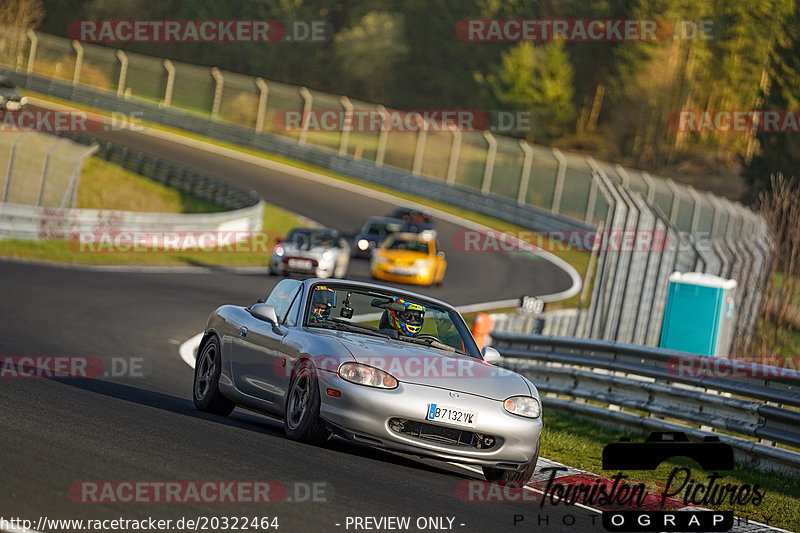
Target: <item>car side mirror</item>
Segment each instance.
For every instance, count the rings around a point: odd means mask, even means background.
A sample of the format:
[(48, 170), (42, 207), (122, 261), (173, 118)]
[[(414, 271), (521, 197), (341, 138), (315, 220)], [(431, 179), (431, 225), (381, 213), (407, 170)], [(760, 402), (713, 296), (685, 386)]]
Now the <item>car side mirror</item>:
[(250, 308), (250, 313), (255, 317), (270, 323), (273, 325), (277, 325), (278, 320), (274, 306), (264, 303), (257, 303)]
[(437, 254), (437, 256), (443, 259), (445, 258), (445, 252), (443, 251), (438, 251)]
[(498, 351), (494, 348), (490, 346), (485, 346), (481, 351), (481, 355), (484, 361), (491, 364), (495, 364), (501, 361), (502, 357)]

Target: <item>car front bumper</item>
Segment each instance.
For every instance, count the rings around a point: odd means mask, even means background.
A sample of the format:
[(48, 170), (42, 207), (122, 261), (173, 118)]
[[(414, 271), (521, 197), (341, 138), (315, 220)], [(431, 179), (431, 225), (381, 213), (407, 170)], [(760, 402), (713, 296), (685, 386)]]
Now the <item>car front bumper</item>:
[[(523, 418), (506, 412), (501, 401), (461, 392), (457, 393), (440, 388), (401, 382), (396, 389), (388, 390), (357, 385), (344, 381), (336, 373), (320, 372), (321, 417), (329, 423), (336, 432), (348, 438), (384, 448), (436, 459), (499, 468), (521, 470), (530, 463), (537, 449), (542, 428), (542, 419)], [(390, 420), (396, 418), (495, 437), (494, 447), (482, 449), (462, 444), (449, 443), (412, 436), (390, 429)], [(476, 427), (468, 427), (439, 422), (434, 423), (426, 420), (426, 415), (431, 403), (476, 412)], [(326, 393), (328, 388), (340, 391), (341, 397), (332, 397)]]
[(421, 268), (410, 270), (406, 273), (399, 274), (391, 271), (392, 265), (378, 263), (372, 266), (372, 274), (375, 279), (392, 282), (413, 284), (422, 285), (431, 285), (433, 282), (433, 268)]

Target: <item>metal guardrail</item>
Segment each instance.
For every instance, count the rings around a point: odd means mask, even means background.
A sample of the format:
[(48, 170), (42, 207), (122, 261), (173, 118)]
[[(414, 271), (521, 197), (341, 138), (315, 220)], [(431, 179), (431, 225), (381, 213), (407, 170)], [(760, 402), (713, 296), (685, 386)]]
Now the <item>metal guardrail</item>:
[(7, 238), (30, 240), (74, 240), (81, 232), (116, 234), (127, 232), (145, 233), (150, 232), (190, 232), (197, 235), (207, 232), (227, 232), (244, 236), (252, 232), (260, 231), (264, 205), (263, 203), (231, 211), (216, 213), (188, 214), (148, 213), (87, 209), (64, 209), (5, 203), (0, 202), (0, 239)]
[[(645, 430), (683, 431), (695, 439), (714, 434), (733, 447), (738, 456), (757, 466), (780, 470), (800, 477), (800, 373), (753, 363), (701, 356), (668, 350), (607, 341), (532, 335), (517, 335), (492, 332), (493, 345), (505, 357), (500, 365), (528, 376), (541, 392), (543, 405), (557, 409), (566, 410), (618, 425)], [(777, 448), (777, 443), (799, 449)]]

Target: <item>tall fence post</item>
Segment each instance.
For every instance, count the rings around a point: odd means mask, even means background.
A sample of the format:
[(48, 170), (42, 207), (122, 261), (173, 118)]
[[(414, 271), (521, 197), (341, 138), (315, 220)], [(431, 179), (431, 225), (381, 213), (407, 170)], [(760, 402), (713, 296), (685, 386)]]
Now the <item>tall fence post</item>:
[(491, 187), (492, 178), (497, 150), (497, 142), (494, 136), (486, 129), (483, 133), (483, 137), (488, 143), (486, 160), (481, 189), (482, 194), (489, 194)]
[(671, 223), (677, 226), (677, 216), (679, 207), (680, 199), (680, 192), (677, 186), (673, 180), (668, 178), (666, 182), (673, 196), (669, 217)]
[(524, 159), (521, 174), (520, 183), (517, 195), (517, 203), (521, 205), (526, 203), (527, 194), (530, 184), (530, 177), (532, 169), (533, 155), (533, 151), (529, 144), (524, 140), (520, 138), (519, 144), (524, 154)]
[(60, 206), (62, 208), (68, 207), (70, 208), (74, 208), (76, 203), (78, 187), (79, 187), (82, 166), (85, 159), (99, 150), (99, 144), (92, 144), (80, 157), (73, 167), (73, 171), (68, 188), (63, 197)]
[(255, 131), (259, 133), (263, 132), (264, 123), (268, 100), (268, 95), (269, 89), (268, 84), (260, 77), (256, 77), (255, 83), (259, 91), (259, 101), (257, 113)]
[(558, 149), (554, 148), (553, 147), (552, 152), (558, 163), (557, 177), (555, 186), (551, 211), (554, 214), (558, 214), (560, 209), (561, 200), (562, 198), (565, 178), (567, 163), (566, 159)]
[(211, 75), (215, 82), (214, 98), (211, 111), (211, 119), (216, 119), (218, 117), (222, 99), (224, 84), (224, 77), (217, 67), (211, 67)]
[(463, 135), (458, 126), (456, 126), (450, 129), (453, 137), (451, 147), (447, 173), (446, 182), (449, 185), (454, 185), (456, 181), (458, 164), (460, 155), (460, 149)]
[(27, 73), (30, 74), (33, 72), (37, 50), (38, 44), (38, 37), (34, 31), (28, 28), (26, 34), (31, 43), (30, 47), (29, 54), (27, 69)]
[(123, 50), (117, 50), (115, 54), (120, 63), (120, 73), (118, 83), (117, 92), (117, 96), (120, 97), (124, 96), (127, 75), (128, 65), (128, 60), (127, 56)]
[(305, 145), (307, 139), (308, 129), (313, 102), (313, 97), (310, 91), (305, 87), (300, 87), (298, 91), (304, 102), (303, 117), (300, 134), (298, 140), (298, 144)]
[(376, 156), (375, 165), (379, 167), (383, 166), (388, 138), (388, 127), (387, 123), (388, 117), (388, 112), (385, 107), (381, 105), (377, 105), (376, 108), (381, 115), (381, 128), (379, 134), (378, 144)]
[(412, 168), (412, 173), (416, 175), (422, 174), (421, 173), (423, 161), (427, 138), (427, 131), (428, 123), (422, 117), (417, 117), (416, 122), (419, 127), (416, 143)]
[(647, 199), (647, 204), (651, 205), (654, 203), (655, 195), (655, 189), (656, 187), (655, 182), (651, 175), (648, 172), (644, 171), (640, 173), (648, 188), (646, 200)]
[(32, 133), (25, 133), (18, 138), (12, 145), (10, 151), (6, 174), (7, 175), (6, 180), (3, 202), (8, 202), (13, 173), (16, 151), (20, 143), (26, 138), (32, 135)]
[(347, 154), (350, 133), (352, 129), (352, 122), (354, 115), (354, 107), (348, 97), (342, 95), (339, 100), (345, 112), (345, 116), (342, 125), (341, 138), (338, 153), (341, 157)]
[(697, 192), (692, 186), (688, 186), (687, 189), (689, 194), (692, 198), (694, 204), (693, 209), (691, 222), (690, 227), (690, 231), (693, 235), (697, 235), (697, 228), (699, 223), (699, 219), (701, 207), (701, 200), (700, 196)]
[(41, 182), (36, 206), (42, 206), (45, 187), (47, 179), (47, 172), (49, 168), (51, 156), (55, 151), (63, 145), (69, 142), (67, 139), (62, 139), (54, 144), (46, 153), (42, 169)]
[(170, 107), (171, 101), (174, 85), (176, 70), (173, 64), (169, 59), (164, 59), (162, 64), (165, 69), (167, 73), (167, 81), (165, 91), (164, 99), (161, 105), (163, 107)]
[(84, 54), (84, 48), (82, 44), (76, 40), (72, 40), (72, 46), (76, 53), (75, 65), (72, 84), (78, 84), (79, 82), (82, 66)]

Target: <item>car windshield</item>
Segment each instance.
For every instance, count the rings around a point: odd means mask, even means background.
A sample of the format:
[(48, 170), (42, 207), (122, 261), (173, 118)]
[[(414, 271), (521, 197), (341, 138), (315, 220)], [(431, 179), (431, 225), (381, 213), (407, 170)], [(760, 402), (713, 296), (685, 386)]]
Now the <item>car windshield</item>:
[(286, 238), (287, 243), (292, 244), (300, 248), (308, 248), (321, 246), (324, 247), (331, 247), (335, 246), (335, 240), (333, 235), (329, 232), (300, 230), (292, 230)]
[[(370, 336), (386, 337), (408, 343), (422, 345), (449, 352), (453, 352), (480, 358), (480, 353), (464, 321), (456, 311), (427, 301), (410, 297), (404, 293), (325, 283), (326, 290), (331, 289), (336, 293), (333, 306), (328, 309), (323, 317), (313, 314), (315, 310), (310, 304), (306, 308), (310, 310), (305, 323), (307, 327), (340, 330)], [(392, 313), (399, 319), (406, 317), (411, 324), (419, 326), (417, 319), (422, 321), (418, 332), (401, 331), (393, 324)], [(418, 306), (424, 307), (424, 312), (418, 311)], [(401, 298), (405, 303), (397, 302)], [(411, 314), (416, 315), (412, 321)]]
[(387, 249), (394, 250), (404, 250), (424, 253), (429, 254), (429, 243), (421, 240), (415, 239), (396, 238), (390, 237), (383, 246)]
[(362, 229), (362, 234), (375, 234), (383, 236), (392, 233), (403, 231), (403, 226), (397, 223), (389, 222), (367, 222)]

